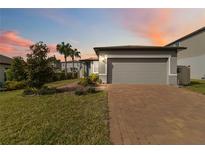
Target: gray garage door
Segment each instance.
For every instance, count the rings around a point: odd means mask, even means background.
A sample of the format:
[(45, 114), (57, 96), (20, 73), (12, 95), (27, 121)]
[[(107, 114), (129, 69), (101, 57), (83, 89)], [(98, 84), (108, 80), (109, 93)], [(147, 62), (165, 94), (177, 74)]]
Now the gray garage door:
[(150, 84), (166, 84), (167, 82), (167, 59), (165, 58), (116, 58), (110, 59), (109, 57), (108, 62), (108, 83), (131, 83)]

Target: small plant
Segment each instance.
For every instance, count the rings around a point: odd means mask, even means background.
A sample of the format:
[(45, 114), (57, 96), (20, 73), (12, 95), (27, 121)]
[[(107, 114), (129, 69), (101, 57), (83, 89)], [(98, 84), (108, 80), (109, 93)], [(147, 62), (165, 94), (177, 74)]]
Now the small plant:
[(23, 95), (44, 95), (57, 93), (57, 92), (56, 88), (48, 88), (47, 86), (43, 86), (43, 87), (39, 89), (35, 88), (31, 88), (31, 87), (26, 88), (23, 92)]
[(24, 89), (23, 94), (24, 95), (36, 95), (38, 90), (36, 88), (26, 87), (28, 88)]
[(86, 93), (86, 92), (85, 88), (84, 88), (80, 87), (82, 88), (78, 88), (75, 90), (75, 94), (78, 95), (85, 95)]
[(4, 85), (4, 86), (6, 89), (7, 90), (13, 90), (22, 89), (26, 87), (26, 82), (24, 81), (6, 81)]
[(87, 90), (88, 93), (96, 93), (96, 91), (95, 87), (89, 87)]
[(53, 94), (57, 92), (56, 88), (49, 88), (46, 86), (41, 87), (43, 88), (38, 89), (37, 93), (40, 95)]
[(97, 74), (92, 73), (89, 77), (92, 83), (97, 83), (99, 80), (99, 75)]
[(91, 83), (90, 79), (86, 77), (87, 78), (81, 78), (79, 82), (77, 83), (83, 86), (87, 86)]

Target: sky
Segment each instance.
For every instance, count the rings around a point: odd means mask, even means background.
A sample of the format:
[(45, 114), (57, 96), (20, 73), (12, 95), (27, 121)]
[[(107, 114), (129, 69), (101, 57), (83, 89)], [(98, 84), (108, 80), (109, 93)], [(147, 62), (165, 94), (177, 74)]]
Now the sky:
[(63, 42), (67, 42), (71, 44), (73, 48), (77, 48), (81, 53), (82, 57), (86, 57), (95, 56), (95, 53), (92, 47), (122, 45), (155, 45), (160, 46), (165, 45), (193, 31), (205, 26), (205, 9), (0, 9), (0, 54), (1, 54), (11, 57), (19, 56), (26, 57), (26, 54), (29, 53), (29, 46), (39, 41), (42, 41), (47, 44), (50, 49), (49, 57), (54, 55), (63, 61), (63, 56), (56, 51), (56, 44)]

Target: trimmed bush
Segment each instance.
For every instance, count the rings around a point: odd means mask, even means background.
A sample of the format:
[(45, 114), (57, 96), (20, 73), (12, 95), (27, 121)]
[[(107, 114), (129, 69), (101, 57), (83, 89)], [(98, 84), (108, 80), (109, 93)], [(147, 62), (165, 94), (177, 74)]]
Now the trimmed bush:
[(6, 89), (6, 90), (10, 91), (8, 90), (13, 90), (22, 89), (26, 87), (26, 82), (24, 81), (6, 81), (4, 85), (4, 86)]
[[(55, 72), (52, 78), (52, 81), (57, 81), (69, 79), (73, 79), (72, 74), (73, 73), (69, 72), (67, 74), (67, 78), (65, 75), (64, 71), (56, 73)], [(76, 71), (74, 74), (74, 79), (76, 79), (78, 75), (78, 74)]]
[(88, 93), (96, 93), (96, 91), (95, 87), (88, 87), (87, 90)]
[(92, 73), (89, 77), (92, 83), (97, 83), (99, 80), (99, 75), (97, 74)]
[(75, 94), (78, 95), (85, 95), (86, 93), (86, 92), (85, 88), (78, 88), (75, 90)]
[(87, 85), (91, 84), (91, 82), (89, 78), (81, 78), (79, 82), (77, 83), (83, 86), (89, 86)]
[(57, 92), (56, 88), (49, 88), (46, 86), (41, 87), (43, 88), (38, 89), (37, 93), (40, 95), (42, 95), (53, 94)]
[(37, 89), (35, 88), (26, 87), (28, 88), (24, 89), (23, 94), (24, 95), (36, 95), (37, 93)]
[(77, 83), (84, 86), (92, 85), (96, 85), (98, 83), (102, 83), (102, 80), (99, 79), (99, 75), (97, 74), (91, 74), (89, 77), (81, 78), (79, 82)]
[(6, 72), (6, 80), (11, 81), (14, 79), (14, 74), (11, 69), (7, 69)]
[(23, 95), (44, 95), (57, 93), (57, 89), (55, 88), (48, 88), (47, 86), (43, 86), (43, 87), (39, 89), (33, 88), (29, 88), (31, 87), (26, 88), (23, 92)]

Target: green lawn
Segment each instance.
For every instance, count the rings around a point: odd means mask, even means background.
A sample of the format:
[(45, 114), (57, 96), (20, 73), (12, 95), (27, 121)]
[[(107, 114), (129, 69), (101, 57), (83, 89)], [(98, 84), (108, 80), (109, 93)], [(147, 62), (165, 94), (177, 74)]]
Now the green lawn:
[[(107, 94), (104, 92), (100, 92), (93, 94), (89, 94), (82, 96), (77, 96), (72, 92), (68, 92), (50, 95), (38, 96), (22, 96), (22, 90), (16, 90), (18, 91), (2, 92), (0, 94), (0, 144), (110, 144), (109, 139), (109, 132), (107, 118), (108, 111), (107, 106)], [(60, 85), (61, 82), (55, 83)], [(49, 85), (55, 86), (55, 84), (51, 84)]]
[(192, 80), (190, 85), (184, 87), (187, 89), (197, 92), (204, 94), (205, 94), (205, 80)]

